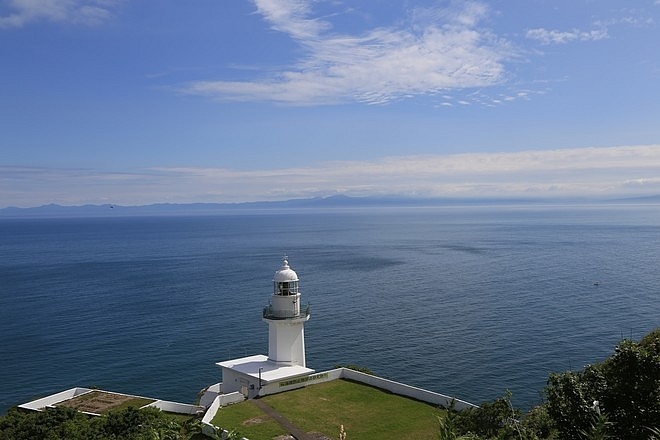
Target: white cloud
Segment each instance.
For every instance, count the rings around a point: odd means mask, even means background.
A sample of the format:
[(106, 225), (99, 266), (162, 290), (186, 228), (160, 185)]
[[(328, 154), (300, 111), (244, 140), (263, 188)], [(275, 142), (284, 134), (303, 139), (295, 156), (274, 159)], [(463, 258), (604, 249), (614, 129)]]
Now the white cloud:
[(412, 24), (375, 28), (358, 35), (332, 33), (332, 25), (327, 21), (312, 17), (312, 1), (256, 0), (257, 12), (262, 15), (272, 28), (285, 33), (304, 50), (305, 56), (296, 64), (270, 77), (245, 81), (198, 81), (187, 85), (183, 91), (224, 100), (253, 101), (268, 101), (291, 104), (324, 104), (355, 101), (376, 104), (417, 95), (435, 94), (454, 89), (491, 86), (502, 83), (506, 76), (504, 62), (515, 56), (515, 50), (508, 42), (498, 38), (479, 24), (487, 16), (488, 10), (484, 4), (476, 1), (457, 2), (440, 9), (419, 9), (411, 13)]
[(546, 45), (553, 44), (563, 44), (576, 41), (596, 41), (609, 38), (607, 29), (603, 27), (604, 28), (596, 29), (589, 31), (583, 31), (576, 29), (570, 31), (548, 30), (543, 28), (531, 29), (526, 32), (527, 38), (537, 40)]
[(307, 18), (311, 10), (311, 6), (307, 0), (255, 0), (257, 12), (263, 16), (266, 21), (270, 22), (273, 29), (290, 34), (292, 38), (303, 40), (314, 38), (322, 31), (330, 27), (329, 24), (319, 19), (313, 19)]
[(565, 44), (573, 42), (598, 41), (610, 38), (610, 30), (616, 26), (633, 27), (638, 27), (653, 26), (655, 22), (653, 18), (648, 16), (641, 11), (629, 10), (624, 9), (622, 13), (629, 14), (624, 16), (603, 20), (597, 20), (592, 23), (593, 30), (583, 30), (575, 28), (571, 30), (566, 31), (542, 28), (528, 29), (526, 32), (526, 37), (540, 42), (545, 45), (556, 44)]
[(9, 15), (0, 16), (0, 29), (19, 28), (36, 21), (67, 22), (85, 25), (95, 25), (104, 21), (112, 16), (112, 11), (121, 0), (8, 0)]
[(221, 168), (165, 168), (141, 170), (130, 172), (105, 172), (81, 169), (55, 169), (0, 167), (0, 198), (5, 206), (33, 206), (50, 203), (77, 205), (89, 203), (112, 203), (130, 205), (164, 202), (182, 203), (191, 202), (231, 202), (286, 199), (343, 194), (358, 196), (390, 195), (428, 197), (564, 197), (587, 196), (617, 197), (660, 194), (660, 145), (644, 146), (565, 149), (545, 151), (390, 157), (369, 161), (331, 162), (315, 168), (294, 168), (244, 171)]

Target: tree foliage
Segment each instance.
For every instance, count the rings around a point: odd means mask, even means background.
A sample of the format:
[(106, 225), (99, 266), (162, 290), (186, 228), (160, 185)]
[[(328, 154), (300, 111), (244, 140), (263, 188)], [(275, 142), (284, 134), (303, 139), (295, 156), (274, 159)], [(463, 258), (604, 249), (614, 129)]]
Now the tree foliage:
[[(600, 364), (587, 366), (583, 372), (570, 372), (550, 375), (546, 389), (548, 411), (554, 421), (563, 439), (582, 439), (592, 431), (599, 429), (612, 438), (643, 440), (650, 438), (651, 430), (660, 427), (660, 329), (656, 329), (644, 337), (639, 343), (625, 339), (618, 344), (613, 355)], [(608, 422), (602, 423), (603, 417)]]
[(74, 440), (92, 438), (89, 417), (71, 408), (60, 407), (41, 412), (28, 413), (17, 409), (10, 410), (7, 415), (0, 419), (0, 440), (21, 440), (44, 439), (52, 440), (63, 439), (70, 439)]
[(130, 408), (111, 412), (100, 417), (91, 417), (71, 408), (63, 407), (55, 407), (39, 412), (27, 412), (15, 408), (9, 411), (7, 415), (0, 419), (0, 440), (33, 440), (37, 439), (52, 440), (183, 440), (195, 438), (208, 438), (201, 436), (201, 424), (195, 419), (181, 423), (155, 408), (136, 409)]
[(481, 407), (467, 409), (453, 414), (454, 423), (460, 435), (466, 435), (470, 434), (483, 438), (500, 438), (505, 439), (510, 438), (515, 431), (520, 417), (520, 411), (513, 408), (510, 402), (510, 392), (507, 391), (504, 396), (493, 401), (482, 403)]
[(583, 379), (583, 374), (574, 372), (552, 373), (547, 381), (546, 392), (548, 413), (562, 434), (562, 438), (569, 440), (578, 440), (582, 438), (581, 432), (589, 430), (597, 414), (593, 407), (593, 403), (596, 399), (591, 390)]
[(440, 430), (439, 434), (440, 440), (479, 440), (484, 439), (513, 440), (535, 440), (552, 438), (553, 424), (543, 406), (536, 407), (527, 414), (523, 414), (520, 410), (513, 407), (510, 400), (511, 394), (508, 390), (503, 396), (491, 402), (484, 402), (477, 408), (466, 409), (459, 412), (454, 410), (452, 405), (445, 417), (440, 418)]
[(441, 419), (439, 425), (439, 436), (441, 440), (475, 439), (522, 440), (602, 440), (609, 439), (644, 440), (660, 440), (660, 328), (646, 335), (639, 343), (625, 339), (617, 345), (612, 356), (599, 364), (585, 366), (584, 371), (572, 371), (550, 374), (545, 390), (546, 402), (523, 414), (512, 407), (509, 394), (490, 402), (483, 403), (479, 408), (456, 412), (450, 409), (447, 416)]

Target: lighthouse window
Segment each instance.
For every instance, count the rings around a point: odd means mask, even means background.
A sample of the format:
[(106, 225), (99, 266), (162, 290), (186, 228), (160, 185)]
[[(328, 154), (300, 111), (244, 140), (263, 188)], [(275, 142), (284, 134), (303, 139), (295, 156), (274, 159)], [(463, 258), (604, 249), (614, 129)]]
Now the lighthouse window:
[(289, 282), (280, 282), (278, 283), (277, 284), (277, 289), (276, 294), (279, 295), (290, 295)]
[(298, 295), (298, 283), (295, 281), (288, 282), (275, 282), (275, 295), (287, 296), (294, 295)]

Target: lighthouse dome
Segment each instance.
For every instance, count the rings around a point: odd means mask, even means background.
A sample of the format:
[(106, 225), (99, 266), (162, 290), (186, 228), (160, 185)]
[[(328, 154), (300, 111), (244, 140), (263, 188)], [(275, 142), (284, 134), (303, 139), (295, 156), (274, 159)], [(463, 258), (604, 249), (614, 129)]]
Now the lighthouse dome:
[(282, 265), (280, 269), (275, 273), (273, 281), (277, 283), (286, 282), (299, 281), (298, 277), (295, 271), (290, 268), (288, 264), (288, 260), (285, 258)]

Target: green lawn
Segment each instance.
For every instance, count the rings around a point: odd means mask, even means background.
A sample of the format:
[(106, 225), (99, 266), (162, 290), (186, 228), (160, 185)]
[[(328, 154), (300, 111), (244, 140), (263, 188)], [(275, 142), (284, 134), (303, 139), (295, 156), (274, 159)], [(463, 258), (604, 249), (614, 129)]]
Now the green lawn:
[(275, 421), (264, 413), (250, 401), (244, 401), (244, 402), (227, 406), (220, 409), (212, 421), (214, 425), (230, 431), (235, 430), (242, 435), (252, 440), (271, 439), (277, 436), (286, 434), (286, 431)]
[[(389, 393), (373, 387), (345, 380), (336, 380), (265, 397), (261, 399), (304, 431), (321, 433), (330, 438), (339, 438), (340, 425), (344, 425), (348, 439), (373, 440), (410, 438), (438, 440), (438, 424), (437, 417), (443, 413), (437, 407), (411, 399)], [(213, 422), (226, 429), (236, 428), (241, 434), (252, 440), (270, 439), (285, 432), (281, 429), (261, 429), (263, 425), (279, 427), (276, 422), (269, 418), (250, 402), (250, 400), (221, 409)], [(263, 420), (263, 423), (254, 423), (255, 419)]]

